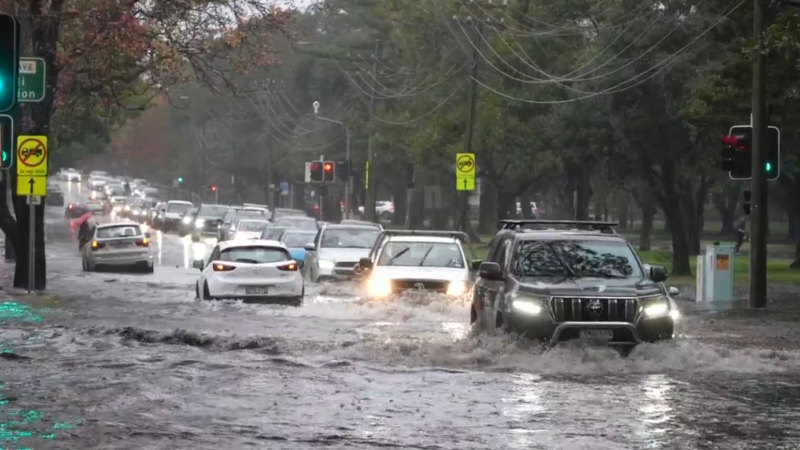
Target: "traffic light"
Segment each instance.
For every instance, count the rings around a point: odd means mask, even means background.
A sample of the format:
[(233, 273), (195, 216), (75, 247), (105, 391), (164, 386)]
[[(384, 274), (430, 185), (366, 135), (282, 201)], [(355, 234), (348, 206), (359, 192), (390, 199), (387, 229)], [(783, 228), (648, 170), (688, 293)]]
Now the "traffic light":
[(335, 163), (336, 167), (336, 174), (340, 181), (345, 181), (349, 180), (350, 170), (350, 161), (346, 160), (342, 160)]
[(217, 191), (217, 187), (214, 183), (211, 187), (212, 192), (216, 192)]
[[(730, 134), (723, 136), (723, 144), (721, 168), (729, 173), (730, 178), (736, 180), (747, 180), (752, 178), (752, 126), (731, 126)], [(780, 173), (780, 130), (776, 127), (770, 126), (767, 130), (765, 145), (766, 156), (763, 170), (768, 180), (777, 180)]]
[(323, 164), (323, 181), (327, 183), (335, 181), (335, 175), (336, 169), (335, 162), (331, 161), (325, 161)]
[(324, 181), (323, 170), (323, 163), (320, 161), (313, 161), (309, 163), (310, 177), (310, 181), (313, 183), (321, 183)]
[(177, 181), (179, 184), (182, 183), (183, 183), (183, 177), (179, 177), (178, 176)]
[(13, 16), (0, 13), (0, 112), (5, 112), (13, 108), (16, 103), (18, 93), (17, 90), (17, 82), (19, 63), (19, 33), (17, 21)]
[(14, 158), (13, 157), (14, 152), (13, 125), (13, 120), (11, 116), (4, 115), (0, 115), (0, 168), (7, 169), (12, 167)]

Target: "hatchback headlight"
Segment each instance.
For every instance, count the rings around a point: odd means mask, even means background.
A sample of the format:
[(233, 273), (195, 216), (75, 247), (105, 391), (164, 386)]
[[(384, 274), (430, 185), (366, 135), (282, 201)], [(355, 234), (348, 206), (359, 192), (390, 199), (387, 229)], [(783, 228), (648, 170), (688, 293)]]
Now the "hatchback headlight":
[[(185, 225), (189, 225), (191, 222), (191, 217), (187, 217), (189, 216), (182, 218), (182, 223)], [(160, 217), (160, 214), (159, 215)]]
[(511, 294), (511, 308), (520, 313), (533, 316), (538, 315), (543, 311), (543, 302), (546, 298), (529, 295), (524, 295), (515, 292)]
[(466, 282), (462, 280), (457, 280), (449, 283), (446, 293), (447, 296), (461, 296), (466, 292), (467, 288)]

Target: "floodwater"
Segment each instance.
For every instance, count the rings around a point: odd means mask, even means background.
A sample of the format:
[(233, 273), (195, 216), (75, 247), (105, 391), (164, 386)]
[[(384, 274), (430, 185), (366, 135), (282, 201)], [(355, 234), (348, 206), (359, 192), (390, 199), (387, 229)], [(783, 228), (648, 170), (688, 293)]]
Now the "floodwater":
[(613, 350), (573, 343), (545, 351), (531, 342), (477, 333), (469, 328), (467, 299), (453, 301), (437, 295), (407, 295), (380, 302), (363, 301), (357, 284), (307, 285), (305, 304), (299, 308), (236, 302), (197, 302), (193, 295), (197, 271), (190, 268), (188, 253), (198, 250), (178, 236), (157, 234), (153, 240), (159, 263), (154, 274), (84, 273), (61, 208), (47, 212), (49, 292), (33, 296), (6, 291), (0, 305), (0, 448), (196, 448), (338, 448), (469, 449), (800, 448), (800, 357), (795, 340), (766, 341), (764, 335), (797, 337), (795, 321), (757, 320), (693, 310), (688, 302), (676, 340), (639, 347), (624, 359)]

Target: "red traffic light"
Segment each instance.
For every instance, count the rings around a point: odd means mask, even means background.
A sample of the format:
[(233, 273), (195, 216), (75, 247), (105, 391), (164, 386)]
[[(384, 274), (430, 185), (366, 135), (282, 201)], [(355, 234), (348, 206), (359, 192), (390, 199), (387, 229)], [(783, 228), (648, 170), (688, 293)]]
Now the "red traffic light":
[(212, 191), (215, 192), (217, 191), (217, 187), (216, 185), (212, 185), (211, 188)]
[(332, 163), (325, 163), (324, 166), (324, 171), (326, 172), (330, 172), (332, 171), (334, 167)]

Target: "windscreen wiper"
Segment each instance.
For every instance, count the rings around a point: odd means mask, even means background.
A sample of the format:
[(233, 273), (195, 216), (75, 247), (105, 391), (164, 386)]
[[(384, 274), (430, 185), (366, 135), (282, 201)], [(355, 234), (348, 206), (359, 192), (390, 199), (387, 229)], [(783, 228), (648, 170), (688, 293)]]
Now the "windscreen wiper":
[(544, 245), (546, 245), (553, 251), (562, 267), (566, 270), (569, 275), (568, 279), (569, 278), (577, 278), (577, 274), (573, 268), (569, 266), (562, 256), (561, 252), (555, 248), (552, 243), (548, 243)]
[(433, 249), (434, 247), (432, 244), (427, 251), (425, 253), (421, 259), (420, 263), (418, 265), (422, 267), (427, 257)]
[(391, 258), (387, 261), (386, 266), (391, 266), (393, 262), (401, 256), (406, 253), (410, 250), (410, 247), (406, 247)]

